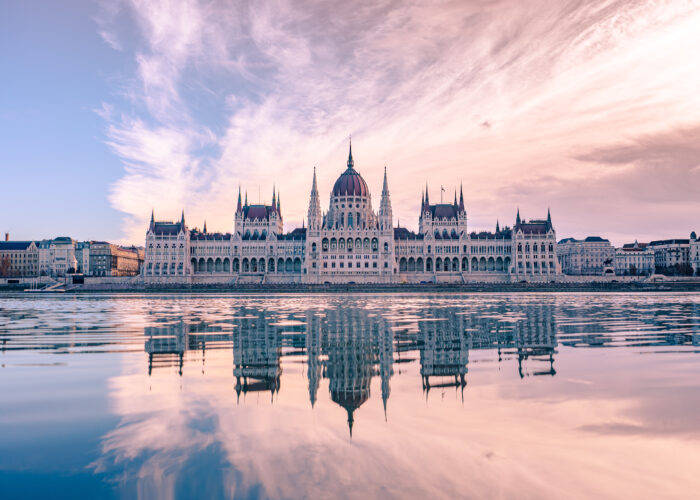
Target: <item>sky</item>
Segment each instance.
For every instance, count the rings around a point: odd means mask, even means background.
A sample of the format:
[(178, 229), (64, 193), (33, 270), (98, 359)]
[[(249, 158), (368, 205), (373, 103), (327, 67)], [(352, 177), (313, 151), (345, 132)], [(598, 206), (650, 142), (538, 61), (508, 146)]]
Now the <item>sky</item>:
[(351, 135), (355, 166), (368, 183), (378, 208), (383, 170), (387, 168), (395, 223), (416, 230), (422, 190), (427, 182), (432, 203), (440, 199), (442, 185), (446, 202), (462, 185), (471, 230), (492, 230), (496, 224), (513, 225), (517, 208), (525, 219), (545, 217), (549, 207), (558, 238), (600, 235), (616, 243), (685, 236), (700, 227), (700, 2), (672, 1), (375, 1), (365, 2), (303, 1), (130, 0), (41, 2), (3, 2), (0, 18), (0, 171), (0, 229), (18, 240), (66, 236), (142, 244), (152, 209), (159, 220), (177, 220), (184, 208), (188, 226), (231, 232), (239, 185), (253, 202), (270, 202), (273, 186), (279, 189), (286, 230), (300, 226), (307, 212), (314, 165), (325, 211), (334, 181), (344, 169)]

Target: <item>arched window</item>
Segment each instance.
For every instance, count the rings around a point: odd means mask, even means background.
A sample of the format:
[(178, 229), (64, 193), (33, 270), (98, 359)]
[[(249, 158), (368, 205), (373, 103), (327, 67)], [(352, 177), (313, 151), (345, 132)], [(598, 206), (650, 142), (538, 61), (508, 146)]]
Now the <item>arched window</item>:
[(290, 273), (293, 272), (293, 268), (294, 266), (293, 262), (291, 258), (287, 258), (285, 264), (285, 271)]
[(369, 251), (370, 247), (370, 242), (369, 238), (365, 238), (363, 243), (363, 247), (365, 251)]
[(411, 272), (415, 272), (416, 269), (415, 264), (415, 259), (412, 257), (408, 259), (407, 271)]
[(433, 270), (432, 262), (432, 258), (428, 257), (426, 260), (426, 271), (428, 272), (432, 272)]
[(230, 262), (229, 258), (225, 258), (223, 261), (223, 271), (228, 273), (229, 271), (230, 273)]
[(268, 263), (268, 272), (273, 273), (271, 272), (275, 272), (275, 262), (274, 258), (269, 258)]
[(265, 271), (265, 260), (264, 258), (260, 258), (258, 264), (258, 268), (259, 272), (264, 273)]
[(442, 271), (443, 265), (442, 260), (439, 256), (435, 261), (435, 265), (436, 271)]
[(388, 252), (389, 249), (388, 242), (385, 242), (384, 245), (384, 252)]
[(456, 272), (459, 271), (459, 262), (457, 258), (455, 256), (452, 261), (452, 271)]
[(322, 251), (327, 251), (329, 246), (329, 242), (327, 238), (323, 238), (322, 243)]
[(353, 248), (353, 240), (352, 238), (348, 238), (347, 241), (347, 248), (348, 252), (352, 252)]
[(240, 270), (240, 265), (239, 260), (238, 258), (234, 258), (233, 261), (233, 272), (234, 272), (238, 273)]
[(250, 267), (249, 260), (246, 258), (244, 258), (242, 262), (242, 271), (243, 273), (247, 273), (250, 272)]
[(252, 273), (256, 273), (258, 272), (258, 268), (257, 261), (255, 258), (252, 258), (250, 262), (250, 268)]
[(462, 271), (464, 272), (468, 272), (468, 259), (465, 257), (463, 257), (462, 260)]
[(362, 240), (359, 238), (358, 237), (355, 241), (355, 248), (357, 252), (361, 252), (362, 248)]
[(222, 272), (223, 268), (223, 263), (221, 259), (219, 258), (217, 258), (215, 262), (215, 271), (218, 272)]
[(423, 259), (419, 257), (416, 261), (416, 271), (421, 272), (424, 270)]
[(330, 242), (330, 246), (331, 250), (336, 250), (337, 248), (337, 242), (336, 238), (332, 238)]
[(378, 240), (377, 238), (373, 238), (371, 241), (372, 249), (373, 252), (377, 252), (378, 250)]
[(282, 258), (278, 258), (277, 263), (277, 272), (280, 273), (284, 272), (285, 268), (285, 264), (283, 259)]
[(212, 258), (208, 258), (207, 260), (206, 267), (207, 265), (206, 271), (210, 273), (213, 272), (214, 272), (214, 261)]
[(316, 242), (313, 242), (312, 245), (312, 252), (316, 252), (317, 246)]
[(407, 270), (407, 262), (405, 257), (402, 257), (399, 262), (399, 271), (402, 272), (406, 272)]

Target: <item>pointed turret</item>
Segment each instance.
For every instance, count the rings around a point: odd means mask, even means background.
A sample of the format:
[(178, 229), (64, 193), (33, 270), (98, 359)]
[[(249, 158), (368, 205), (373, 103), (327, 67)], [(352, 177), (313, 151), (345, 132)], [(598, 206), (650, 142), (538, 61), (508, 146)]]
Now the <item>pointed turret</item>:
[(203, 233), (207, 234), (207, 230), (206, 219), (204, 222), (203, 229)]
[(350, 138), (349, 149), (349, 154), (347, 164), (347, 168), (349, 169), (353, 169), (354, 167), (354, 161), (352, 155), (352, 149), (351, 140)]
[(460, 182), (460, 190), (459, 209), (460, 211), (464, 212), (465, 210), (463, 195), (463, 192), (462, 185)]
[(154, 229), (155, 222), (154, 217), (154, 212), (152, 208), (152, 212), (150, 222), (149, 229)]
[(311, 193), (308, 212), (307, 216), (308, 220), (308, 228), (311, 230), (319, 230), (322, 223), (322, 215), (320, 203), (320, 199), (317, 186), (316, 169), (314, 165)]
[(184, 226), (185, 222), (184, 208), (181, 213), (181, 221), (180, 221), (183, 226)]
[(552, 224), (551, 215), (550, 209), (548, 208), (547, 220), (547, 224), (548, 228), (552, 228)]
[(248, 202), (247, 191), (246, 189), (245, 196), (245, 200), (244, 207), (248, 208)]
[(500, 231), (499, 221), (497, 219), (496, 229), (496, 233), (499, 233)]
[(276, 209), (279, 216), (281, 217), (281, 204), (280, 200), (281, 198), (278, 189), (277, 194), (277, 205)]
[(275, 188), (273, 184), (272, 206), (272, 208), (275, 212), (276, 210), (276, 197)]
[(384, 175), (379, 214), (380, 223), (382, 230), (388, 230), (392, 228), (393, 216), (389, 191), (386, 165), (384, 171)]
[(425, 203), (426, 211), (429, 207), (429, 202), (428, 185), (426, 181), (426, 188), (425, 199)]
[(241, 188), (239, 184), (239, 189), (238, 196), (236, 213), (241, 213), (242, 211), (242, 205)]
[(521, 219), (519, 211), (519, 207), (517, 210), (516, 221), (516, 225), (520, 225), (521, 223)]
[(454, 200), (453, 204), (456, 209), (458, 206), (457, 199), (457, 195), (456, 190), (455, 188), (454, 195)]

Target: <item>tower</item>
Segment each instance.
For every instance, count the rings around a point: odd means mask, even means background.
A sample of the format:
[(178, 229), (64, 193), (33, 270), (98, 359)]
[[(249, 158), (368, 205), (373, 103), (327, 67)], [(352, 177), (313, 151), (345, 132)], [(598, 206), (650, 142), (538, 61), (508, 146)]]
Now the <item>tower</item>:
[(379, 212), (380, 228), (383, 231), (389, 231), (393, 229), (393, 216), (389, 191), (386, 168), (385, 166), (382, 192)]
[(317, 185), (316, 170), (314, 166), (313, 178), (308, 211), (308, 231), (316, 231), (320, 230), (322, 222), (322, 216), (320, 202)]

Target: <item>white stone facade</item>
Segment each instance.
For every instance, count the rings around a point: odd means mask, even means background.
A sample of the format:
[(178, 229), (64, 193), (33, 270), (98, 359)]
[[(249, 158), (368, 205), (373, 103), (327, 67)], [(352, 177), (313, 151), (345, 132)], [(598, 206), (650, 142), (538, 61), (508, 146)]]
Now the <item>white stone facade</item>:
[(146, 237), (143, 277), (147, 284), (172, 283), (196, 284), (219, 283), (369, 283), (503, 281), (552, 281), (561, 274), (557, 253), (556, 235), (549, 214), (544, 220), (521, 221), (519, 210), (513, 228), (496, 226), (496, 232), (468, 233), (467, 215), (461, 190), (458, 203), (456, 191), (453, 203), (430, 204), (427, 188), (422, 198), (418, 233), (394, 225), (386, 168), (378, 212), (374, 212), (370, 192), (363, 178), (355, 168), (351, 148), (346, 169), (336, 181), (331, 192), (327, 212), (322, 211), (315, 169), (313, 175), (306, 226), (285, 234), (279, 193), (273, 190), (272, 205), (251, 204), (239, 194), (232, 233), (211, 233), (187, 228), (183, 212), (179, 222), (156, 222), (153, 213)]
[(606, 267), (613, 267), (615, 258), (615, 250), (609, 240), (596, 236), (591, 236), (581, 240), (571, 238), (567, 238), (559, 241), (557, 253), (563, 273), (569, 275), (602, 275)]
[(696, 233), (691, 234), (689, 253), (690, 263), (693, 270), (694, 276), (700, 276), (700, 238), (697, 238)]
[(639, 243), (636, 241), (631, 244), (626, 244), (615, 250), (615, 274), (620, 276), (627, 275), (650, 275), (655, 273), (655, 257), (653, 249), (646, 243)]

